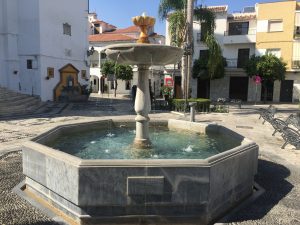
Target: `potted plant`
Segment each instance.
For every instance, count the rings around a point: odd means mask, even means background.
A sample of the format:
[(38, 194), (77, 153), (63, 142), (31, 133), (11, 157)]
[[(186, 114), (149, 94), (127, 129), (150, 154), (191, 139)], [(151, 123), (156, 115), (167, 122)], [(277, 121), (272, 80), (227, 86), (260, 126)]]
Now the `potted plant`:
[(162, 96), (163, 95), (165, 100), (166, 100), (167, 102), (172, 94), (173, 88), (169, 86), (165, 85), (161, 87)]

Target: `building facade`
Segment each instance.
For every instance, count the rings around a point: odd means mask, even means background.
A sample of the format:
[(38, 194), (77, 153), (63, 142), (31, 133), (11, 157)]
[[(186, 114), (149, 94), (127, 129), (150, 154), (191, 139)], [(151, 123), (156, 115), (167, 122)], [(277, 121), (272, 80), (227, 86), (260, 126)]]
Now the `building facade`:
[[(0, 85), (14, 91), (37, 96), (40, 96), (42, 101), (53, 100), (58, 100), (63, 96), (69, 95), (65, 90), (61, 90), (66, 87), (70, 89), (75, 88), (79, 96), (82, 92), (81, 87), (88, 83), (89, 73), (87, 65), (88, 33), (88, 26), (87, 22), (88, 12), (88, 0), (65, 0), (62, 2), (58, 0), (47, 1), (31, 0), (0, 0)], [(69, 9), (72, 4), (72, 10)]]
[[(210, 80), (192, 79), (191, 83), (192, 93), (192, 97), (209, 98), (213, 100), (220, 98), (229, 98), (252, 102), (262, 101), (264, 98), (264, 91), (262, 85), (256, 83), (250, 78), (246, 74), (243, 68), (245, 64), (252, 54), (260, 55), (271, 53), (283, 59), (287, 64), (286, 80), (268, 84), (267, 93), (267, 100), (275, 102), (292, 102), (299, 101), (300, 63), (300, 46), (298, 36), (300, 36), (300, 19), (299, 4), (295, 1), (284, 1), (282, 2), (260, 3), (252, 7), (246, 7), (242, 12), (236, 13), (228, 13), (228, 6), (212, 6), (207, 8), (215, 13), (216, 17), (216, 22), (215, 37), (222, 49), (223, 55), (226, 59), (225, 77), (221, 79)], [(193, 25), (194, 35), (194, 51), (193, 60), (207, 56), (207, 48), (202, 39), (201, 32), (201, 23), (195, 20)], [(167, 35), (167, 42), (170, 40)]]
[(271, 53), (282, 58), (285, 63), (287, 63), (287, 71), (285, 81), (276, 81), (268, 85), (267, 94), (267, 99), (277, 102), (286, 102), (299, 101), (300, 87), (300, 60), (300, 40), (298, 39), (298, 35), (300, 27), (300, 4), (296, 1), (281, 1), (283, 2), (263, 3), (257, 4), (257, 30), (256, 47), (257, 55), (262, 55), (267, 53)]
[[(90, 63), (90, 82), (94, 93), (102, 94), (105, 93), (111, 94), (114, 93), (114, 88), (113, 76), (107, 76), (101, 73), (101, 66), (107, 59), (105, 53), (105, 47), (112, 44), (136, 43), (140, 35), (140, 30), (137, 26), (133, 26), (121, 29), (104, 21), (98, 20), (96, 13), (90, 13), (89, 16), (90, 32), (89, 41), (90, 49), (93, 48), (94, 50), (93, 54), (89, 57)], [(161, 83), (161, 77), (163, 73), (163, 68), (159, 67), (152, 67), (150, 77), (152, 91), (155, 95), (159, 95)], [(136, 68), (133, 68), (134, 75), (132, 81), (126, 81), (118, 80), (118, 86), (116, 92), (117, 94), (126, 95), (130, 95), (132, 86), (137, 84), (137, 77)], [(165, 44), (165, 37), (154, 32), (154, 27), (150, 27), (149, 32), (150, 36), (149, 39), (151, 43), (161, 44)]]

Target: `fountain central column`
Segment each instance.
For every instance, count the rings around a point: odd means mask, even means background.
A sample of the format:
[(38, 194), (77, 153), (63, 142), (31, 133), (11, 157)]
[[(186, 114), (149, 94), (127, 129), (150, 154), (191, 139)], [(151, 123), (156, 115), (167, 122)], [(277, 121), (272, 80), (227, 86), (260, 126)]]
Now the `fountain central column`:
[(138, 148), (148, 148), (152, 145), (151, 144), (149, 136), (149, 121), (150, 119), (148, 115), (151, 109), (150, 95), (149, 88), (149, 65), (138, 65), (138, 74), (137, 89), (135, 103), (135, 109), (137, 116), (135, 119), (136, 121), (136, 137), (134, 141), (134, 146)]

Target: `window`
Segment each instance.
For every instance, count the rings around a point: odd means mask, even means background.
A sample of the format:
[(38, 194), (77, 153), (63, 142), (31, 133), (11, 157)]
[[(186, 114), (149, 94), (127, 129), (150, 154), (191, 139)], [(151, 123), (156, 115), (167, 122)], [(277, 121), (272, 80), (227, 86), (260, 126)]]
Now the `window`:
[(64, 23), (63, 26), (63, 34), (65, 35), (67, 35), (71, 36), (71, 25), (67, 24), (69, 23)]
[(125, 90), (131, 90), (131, 82), (130, 81), (126, 81), (125, 86)]
[(207, 28), (207, 24), (205, 23), (201, 23), (201, 28), (200, 41), (203, 41), (201, 42), (205, 41), (205, 39), (207, 35), (208, 29)]
[(278, 58), (282, 57), (281, 56), (281, 49), (267, 49), (266, 52), (266, 54), (270, 54), (274, 55)]
[(28, 61), (27, 59), (27, 69), (33, 69), (33, 60), (29, 59)]
[(249, 26), (249, 22), (231, 22), (233, 23), (229, 23), (229, 28), (228, 35), (246, 35), (248, 34)]
[(197, 38), (196, 39), (197, 43), (200, 43), (201, 41), (201, 33), (197, 33)]
[(283, 21), (281, 20), (272, 20), (268, 21), (268, 31), (271, 32), (278, 32), (283, 31)]
[(207, 50), (200, 50), (199, 59), (202, 60), (207, 60), (209, 56), (209, 51)]
[(107, 57), (105, 53), (101, 53), (101, 59), (106, 59), (106, 57)]
[(296, 26), (295, 29), (295, 35), (298, 36), (300, 35), (300, 26)]
[(238, 49), (238, 55), (237, 64), (237, 68), (243, 68), (248, 61), (250, 56), (250, 49), (248, 48), (244, 48), (246, 49)]

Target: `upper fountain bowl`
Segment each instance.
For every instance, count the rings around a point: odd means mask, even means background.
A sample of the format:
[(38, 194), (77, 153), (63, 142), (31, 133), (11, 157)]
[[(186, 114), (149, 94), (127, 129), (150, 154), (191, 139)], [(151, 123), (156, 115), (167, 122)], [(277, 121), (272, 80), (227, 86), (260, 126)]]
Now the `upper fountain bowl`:
[(107, 46), (105, 52), (108, 58), (120, 64), (139, 65), (152, 65), (163, 66), (169, 64), (175, 64), (179, 61), (183, 54), (183, 50), (180, 48), (171, 46), (154, 44), (129, 43), (130, 44), (119, 44), (111, 45)]

